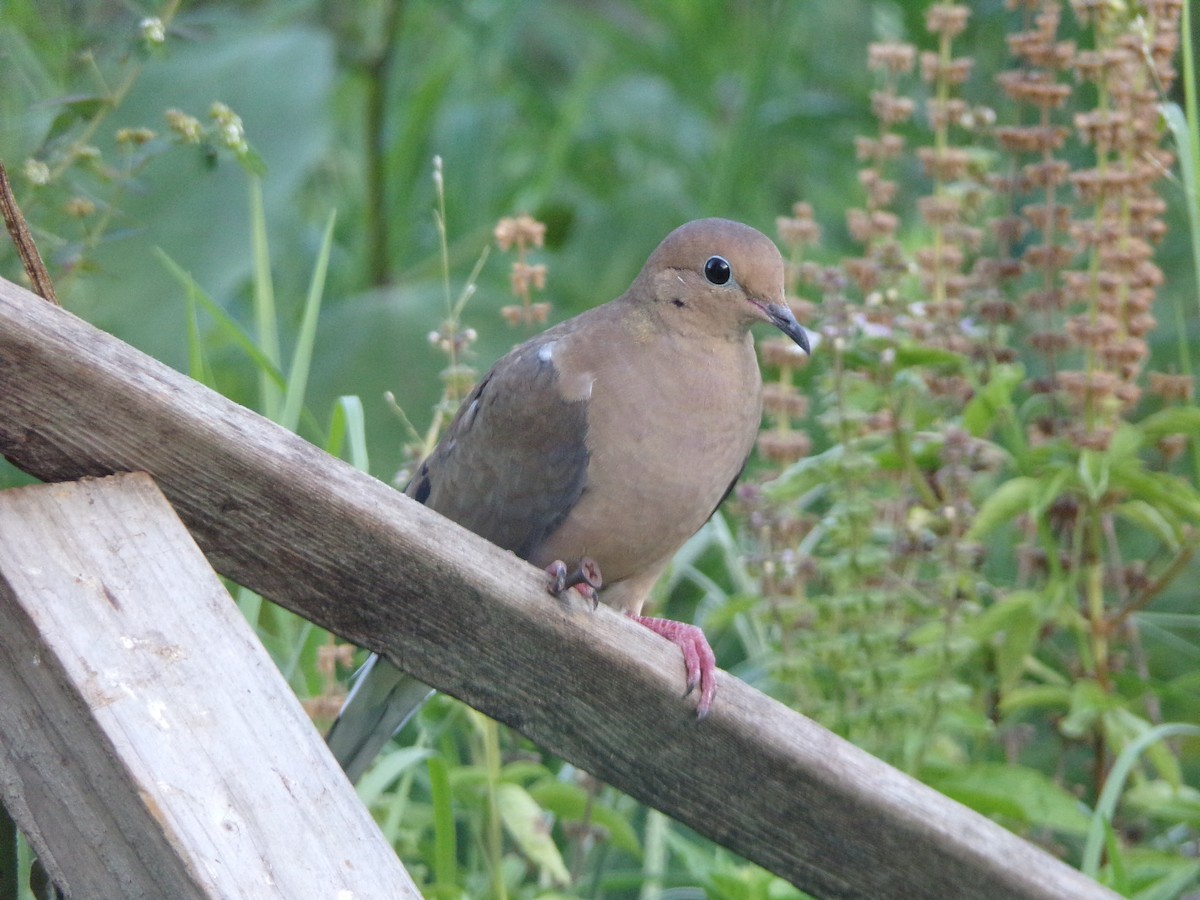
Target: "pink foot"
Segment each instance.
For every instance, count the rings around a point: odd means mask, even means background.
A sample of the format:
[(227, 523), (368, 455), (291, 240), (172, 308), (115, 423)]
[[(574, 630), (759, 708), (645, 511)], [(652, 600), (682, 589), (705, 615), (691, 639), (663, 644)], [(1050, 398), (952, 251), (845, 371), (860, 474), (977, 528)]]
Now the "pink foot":
[(550, 578), (548, 589), (551, 594), (558, 596), (571, 587), (575, 587), (578, 593), (586, 599), (591, 600), (594, 610), (598, 604), (597, 592), (602, 585), (602, 577), (597, 563), (589, 557), (582, 557), (574, 571), (569, 574), (565, 563), (557, 559), (544, 570)]
[(698, 685), (700, 690), (697, 711), (698, 718), (703, 719), (708, 713), (716, 693), (715, 671), (716, 667), (715, 656), (702, 630), (696, 626), (668, 619), (645, 617), (628, 613), (632, 619), (657, 634), (669, 640), (681, 649), (687, 676), (686, 689), (683, 696), (688, 696)]

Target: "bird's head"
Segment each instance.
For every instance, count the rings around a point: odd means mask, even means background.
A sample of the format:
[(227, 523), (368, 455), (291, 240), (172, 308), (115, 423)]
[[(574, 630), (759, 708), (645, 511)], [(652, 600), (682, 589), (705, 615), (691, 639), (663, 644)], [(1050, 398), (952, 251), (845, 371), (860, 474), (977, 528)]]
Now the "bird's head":
[(809, 339), (786, 303), (784, 293), (784, 262), (775, 244), (760, 231), (730, 220), (712, 218), (693, 221), (673, 230), (654, 251), (631, 289), (631, 295), (655, 303), (664, 321), (689, 332), (710, 333), (715, 336), (744, 334), (754, 322), (770, 322), (808, 353)]

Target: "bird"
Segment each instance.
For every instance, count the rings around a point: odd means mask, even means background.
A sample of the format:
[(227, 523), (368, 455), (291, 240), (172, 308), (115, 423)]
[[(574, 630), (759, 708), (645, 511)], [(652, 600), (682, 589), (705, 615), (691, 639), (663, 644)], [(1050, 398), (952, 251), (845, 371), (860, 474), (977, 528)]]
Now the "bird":
[[(749, 225), (709, 217), (683, 224), (663, 239), (623, 295), (547, 329), (502, 357), (465, 398), (440, 442), (417, 469), (405, 490), (406, 495), (548, 572), (551, 594), (572, 588), (619, 611), (678, 645), (684, 658), (687, 694), (698, 687), (697, 715), (706, 716), (715, 698), (715, 658), (701, 630), (694, 625), (640, 615), (651, 589), (680, 547), (705, 524), (732, 490), (751, 453), (761, 421), (762, 381), (750, 328), (759, 322), (775, 326), (808, 354), (810, 340), (785, 301), (785, 263), (772, 240)], [(386, 743), (433, 690), (376, 655), (360, 671), (326, 742), (352, 782), (357, 780)]]

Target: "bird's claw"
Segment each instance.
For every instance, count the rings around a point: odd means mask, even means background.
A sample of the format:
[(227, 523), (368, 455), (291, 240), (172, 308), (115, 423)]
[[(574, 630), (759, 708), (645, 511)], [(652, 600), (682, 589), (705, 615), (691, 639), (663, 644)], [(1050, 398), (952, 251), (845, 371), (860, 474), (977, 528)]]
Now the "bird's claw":
[(555, 560), (545, 570), (550, 579), (548, 586), (548, 590), (552, 595), (557, 596), (561, 595), (566, 589), (566, 583), (568, 571), (564, 562), (560, 560)]
[(574, 587), (586, 599), (591, 599), (594, 610), (598, 605), (598, 591), (602, 585), (602, 577), (597, 563), (589, 557), (581, 557), (575, 569), (569, 573), (564, 562), (556, 560), (546, 568), (546, 573), (551, 578), (547, 588), (552, 595), (559, 596), (569, 588)]
[(630, 613), (630, 617), (645, 627), (675, 644), (682, 652), (686, 674), (686, 688), (682, 696), (686, 697), (698, 687), (697, 718), (706, 718), (716, 694), (716, 663), (715, 656), (702, 630), (696, 626), (667, 619), (644, 617)]

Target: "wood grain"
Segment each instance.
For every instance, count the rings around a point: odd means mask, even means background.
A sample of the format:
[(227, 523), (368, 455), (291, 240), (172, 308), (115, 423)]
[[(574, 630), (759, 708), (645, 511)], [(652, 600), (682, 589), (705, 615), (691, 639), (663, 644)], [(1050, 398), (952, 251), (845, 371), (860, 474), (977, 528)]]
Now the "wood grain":
[(141, 474), (0, 492), (0, 741), (0, 796), (31, 840), (56, 884), (76, 898), (279, 898), (283, 900), (421, 896), (306, 717), (299, 703), (178, 518), (147, 475)]
[(1116, 896), (1013, 834), (902, 774), (723, 672), (711, 716), (700, 723), (680, 695), (683, 673), (676, 648), (616, 614), (547, 597), (542, 574), (391, 489), (14, 285), (0, 282), (0, 450), (23, 469), (49, 481), (140, 469), (151, 472), (217, 570), (360, 645), (381, 652), (402, 668), (507, 724), (570, 761), (820, 897), (1088, 898)]

